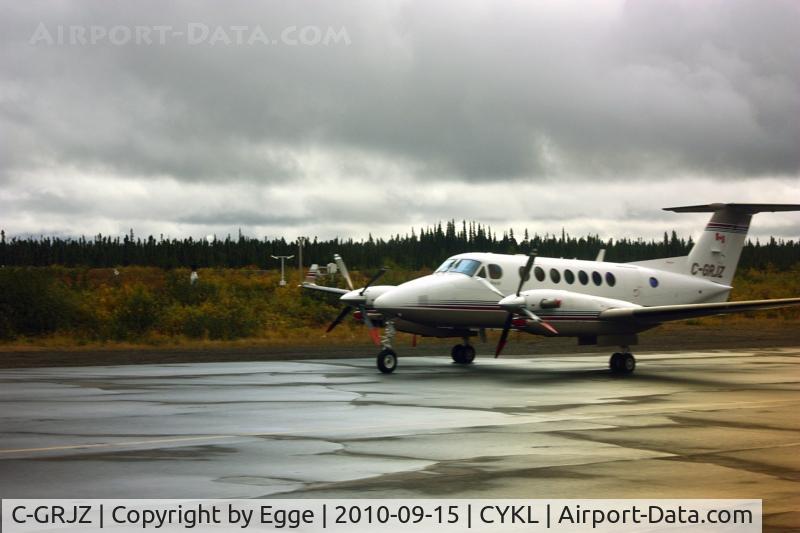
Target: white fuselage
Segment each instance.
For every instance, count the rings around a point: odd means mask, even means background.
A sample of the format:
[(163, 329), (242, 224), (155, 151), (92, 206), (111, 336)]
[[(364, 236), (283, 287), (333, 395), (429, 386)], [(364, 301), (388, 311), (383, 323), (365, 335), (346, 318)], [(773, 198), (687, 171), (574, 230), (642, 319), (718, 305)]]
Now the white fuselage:
[[(732, 287), (700, 278), (638, 265), (539, 257), (535, 262), (529, 278), (522, 286), (522, 291), (548, 290), (561, 301), (559, 308), (538, 310), (537, 315), (556, 325), (560, 335), (588, 335), (620, 332), (618, 326), (597, 319), (598, 313), (610, 307), (671, 305), (725, 301)], [(433, 274), (407, 282), (381, 294), (372, 302), (375, 310), (388, 317), (439, 328), (501, 328), (509, 313), (498, 305), (498, 294), (486, 286), (486, 281), (504, 295), (516, 294), (520, 279), (520, 269), (526, 264), (527, 256), (484, 253), (466, 253), (451, 257)]]

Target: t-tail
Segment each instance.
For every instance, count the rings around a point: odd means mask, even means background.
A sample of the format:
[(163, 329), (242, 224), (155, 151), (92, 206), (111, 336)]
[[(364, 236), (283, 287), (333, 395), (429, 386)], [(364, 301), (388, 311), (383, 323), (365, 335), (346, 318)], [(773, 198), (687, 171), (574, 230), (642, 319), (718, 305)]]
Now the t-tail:
[(761, 212), (800, 211), (800, 204), (754, 204), (732, 203), (716, 203), (712, 204), (664, 208), (664, 210), (680, 213), (693, 213), (708, 212), (713, 213), (702, 234), (687, 256), (645, 261), (634, 263), (641, 265), (704, 278), (725, 285), (731, 285), (744, 246), (752, 215)]

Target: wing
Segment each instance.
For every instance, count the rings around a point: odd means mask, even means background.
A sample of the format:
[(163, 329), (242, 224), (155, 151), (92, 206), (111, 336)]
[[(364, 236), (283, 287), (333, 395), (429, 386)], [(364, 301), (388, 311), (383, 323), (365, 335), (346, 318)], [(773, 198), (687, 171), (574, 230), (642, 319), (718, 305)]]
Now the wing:
[(337, 288), (318, 285), (314, 283), (307, 282), (303, 282), (300, 288), (311, 290), (328, 293), (329, 294), (335, 294), (340, 296), (346, 294), (351, 291), (345, 289)]
[(800, 305), (800, 298), (788, 298), (784, 299), (758, 300), (699, 304), (691, 304), (609, 309), (601, 312), (599, 318), (609, 320), (633, 320), (643, 323), (658, 323), (662, 322), (687, 319), (705, 316), (761, 310)]

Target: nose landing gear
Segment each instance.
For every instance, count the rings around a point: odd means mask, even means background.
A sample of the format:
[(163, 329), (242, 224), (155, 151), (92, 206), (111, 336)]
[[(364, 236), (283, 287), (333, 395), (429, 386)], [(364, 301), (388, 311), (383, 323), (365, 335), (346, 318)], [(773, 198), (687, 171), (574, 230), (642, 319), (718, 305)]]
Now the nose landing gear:
[(376, 361), (378, 369), (383, 373), (388, 374), (393, 372), (397, 365), (397, 354), (392, 348), (392, 343), (396, 333), (396, 330), (393, 321), (389, 320), (385, 325), (384, 335), (381, 339), (381, 348)]

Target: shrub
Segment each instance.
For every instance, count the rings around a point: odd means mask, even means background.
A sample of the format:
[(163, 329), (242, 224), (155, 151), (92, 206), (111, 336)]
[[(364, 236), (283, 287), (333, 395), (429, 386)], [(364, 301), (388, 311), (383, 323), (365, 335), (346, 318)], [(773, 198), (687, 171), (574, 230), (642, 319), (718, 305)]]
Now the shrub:
[(113, 317), (113, 327), (116, 337), (122, 339), (134, 339), (139, 338), (160, 322), (162, 314), (162, 305), (149, 289), (139, 283), (122, 289), (123, 293), (117, 304)]
[(4, 338), (12, 338), (17, 335), (39, 335), (51, 333), (62, 327), (67, 327), (71, 324), (77, 304), (73, 294), (49, 271), (38, 269), (14, 268), (1, 268), (0, 273), (0, 335)]
[(203, 276), (198, 283), (194, 284), (190, 283), (188, 271), (172, 271), (167, 275), (165, 291), (167, 297), (183, 305), (199, 305), (207, 301), (215, 299), (218, 296), (219, 288), (215, 282), (208, 280)]

